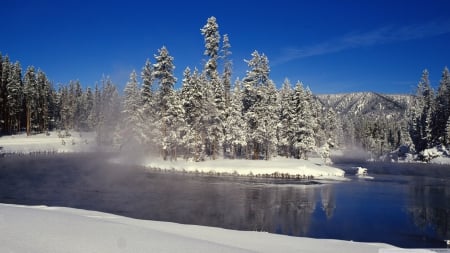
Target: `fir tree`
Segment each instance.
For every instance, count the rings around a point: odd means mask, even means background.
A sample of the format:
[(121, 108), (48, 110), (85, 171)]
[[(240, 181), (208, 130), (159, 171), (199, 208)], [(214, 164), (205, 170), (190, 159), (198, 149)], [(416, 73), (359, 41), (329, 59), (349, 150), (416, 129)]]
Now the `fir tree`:
[(142, 112), (141, 99), (139, 90), (138, 86), (137, 75), (135, 71), (133, 70), (127, 83), (124, 89), (124, 98), (123, 102), (122, 111), (124, 124), (123, 129), (121, 134), (125, 142), (132, 142), (139, 143), (142, 139), (142, 134), (140, 133), (142, 130)]
[(222, 81), (224, 89), (225, 102), (225, 106), (228, 107), (230, 104), (231, 81), (232, 71), (232, 62), (229, 58), (231, 54), (232, 54), (230, 50), (231, 46), (228, 35), (226, 33), (223, 37), (222, 49), (221, 54), (222, 52), (222, 57), (224, 64), (224, 68), (222, 77)]
[(293, 119), (294, 132), (293, 133), (293, 139), (294, 157), (302, 159), (308, 159), (308, 153), (314, 150), (315, 145), (314, 130), (314, 119), (311, 110), (311, 106), (307, 98), (308, 94), (304, 89), (302, 83), (298, 82), (295, 87), (293, 95), (291, 102), (291, 107), (293, 111), (293, 115), (295, 115)]
[(20, 131), (21, 114), (23, 110), (23, 97), (22, 74), (22, 70), (19, 62), (16, 62), (13, 67), (7, 83), (7, 94), (8, 92), (7, 100), (9, 111), (10, 124), (9, 134), (14, 134)]
[(247, 129), (246, 122), (243, 116), (242, 111), (242, 99), (243, 95), (240, 82), (237, 79), (234, 90), (231, 94), (230, 106), (227, 109), (227, 113), (224, 143), (225, 151), (228, 157), (237, 158), (242, 156), (244, 152), (245, 148), (247, 144), (246, 135)]
[(446, 143), (445, 143), (447, 146), (450, 145), (450, 116), (447, 121), (446, 126), (445, 132), (446, 134)]
[(144, 105), (144, 107), (148, 107), (151, 106), (153, 97), (153, 69), (151, 63), (149, 59), (147, 59), (141, 73), (142, 83), (142, 88), (141, 92), (142, 102)]
[(201, 33), (204, 37), (205, 45), (205, 50), (204, 55), (209, 57), (205, 65), (204, 70), (207, 80), (205, 88), (205, 99), (206, 107), (208, 110), (209, 121), (205, 143), (207, 149), (208, 155), (212, 156), (214, 160), (218, 154), (224, 138), (224, 130), (223, 123), (225, 119), (225, 92), (223, 84), (220, 79), (218, 71), (219, 46), (220, 40), (220, 35), (218, 29), (218, 25), (215, 17), (209, 17), (205, 26), (201, 29)]
[(8, 110), (9, 112), (8, 97), (8, 93), (7, 88), (8, 80), (11, 74), (12, 65), (9, 60), (9, 56), (5, 56), (3, 60), (0, 54), (0, 133), (7, 133), (9, 129), (9, 115)]
[(442, 73), (442, 78), (441, 78), (436, 98), (436, 106), (434, 116), (434, 125), (433, 134), (436, 140), (446, 143), (447, 141), (445, 131), (447, 120), (450, 116), (450, 75), (449, 71), (447, 67), (445, 67)]
[(184, 74), (183, 85), (181, 95), (185, 115), (184, 116), (185, 126), (183, 137), (183, 142), (186, 150), (185, 159), (192, 159), (195, 161), (200, 161), (204, 159), (205, 153), (205, 143), (209, 121), (207, 105), (204, 101), (206, 100), (205, 89), (206, 78), (202, 74), (201, 76), (196, 68), (191, 75), (190, 69), (185, 69)]
[(429, 74), (427, 70), (424, 70), (420, 81), (417, 88), (416, 95), (413, 102), (412, 106), (410, 107), (411, 111), (409, 113), (410, 117), (409, 130), (411, 138), (415, 146), (416, 151), (419, 152), (429, 147), (433, 138), (432, 135), (432, 119), (434, 107), (434, 96), (433, 91), (430, 85), (429, 78)]
[[(244, 94), (243, 99), (243, 108), (244, 116), (247, 120), (248, 132), (247, 143), (248, 141), (247, 148), (252, 149), (252, 159), (259, 159), (261, 154), (265, 154), (265, 159), (269, 159), (268, 155), (270, 155), (272, 151), (272, 137), (276, 135), (276, 129), (268, 128), (267, 125), (268, 121), (264, 119), (266, 117), (264, 109), (265, 110), (269, 109), (268, 114), (273, 117), (272, 113), (276, 113), (276, 111), (272, 111), (272, 104), (277, 102), (271, 98), (267, 97), (268, 93), (272, 90), (273, 82), (270, 80), (269, 75), (270, 70), (267, 57), (264, 55), (260, 55), (256, 50), (252, 54), (252, 59), (247, 62), (250, 69), (247, 72), (246, 76), (243, 81)], [(251, 155), (249, 151), (247, 155)]]
[(283, 83), (282, 89), (280, 91), (278, 100), (279, 110), (277, 130), (278, 146), (279, 154), (283, 156), (290, 157), (292, 152), (291, 148), (292, 144), (293, 128), (292, 121), (294, 117), (292, 114), (292, 110), (290, 107), (291, 103), (290, 102), (292, 95), (292, 89), (290, 81), (286, 78)]
[(36, 121), (37, 103), (38, 94), (36, 76), (35, 70), (33, 66), (27, 68), (23, 81), (24, 83), (24, 94), (26, 110), (26, 131), (28, 136), (31, 135), (31, 132), (34, 127), (35, 121)]
[(161, 155), (165, 161), (169, 156), (173, 155), (173, 149), (176, 145), (171, 142), (175, 140), (173, 133), (176, 132), (177, 125), (170, 125), (174, 121), (173, 116), (173, 106), (179, 107), (171, 103), (176, 102), (174, 87), (176, 80), (173, 73), (175, 67), (173, 64), (173, 58), (165, 47), (158, 49), (159, 55), (155, 55), (156, 63), (153, 67), (153, 76), (158, 82), (159, 86), (157, 103), (159, 111), (157, 117), (157, 119), (160, 131), (160, 135)]

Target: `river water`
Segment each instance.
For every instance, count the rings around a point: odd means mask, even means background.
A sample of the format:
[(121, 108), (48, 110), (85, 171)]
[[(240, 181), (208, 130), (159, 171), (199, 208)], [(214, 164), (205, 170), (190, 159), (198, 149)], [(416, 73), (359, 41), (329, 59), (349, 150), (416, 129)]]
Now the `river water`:
[[(11, 156), (0, 158), (0, 203), (61, 206), (101, 211), (137, 218), (220, 227), (241, 230), (263, 231), (288, 235), (349, 240), (365, 242), (382, 242), (409, 248), (445, 248), (444, 239), (450, 239), (450, 169), (443, 166), (384, 164), (364, 164), (375, 179), (367, 179), (349, 176), (347, 182), (295, 181), (233, 177), (217, 177), (204, 175), (182, 174), (157, 172), (134, 166), (119, 165), (106, 162), (108, 157), (97, 154), (67, 154), (47, 156)], [(347, 162), (336, 165), (351, 173), (352, 164)]]

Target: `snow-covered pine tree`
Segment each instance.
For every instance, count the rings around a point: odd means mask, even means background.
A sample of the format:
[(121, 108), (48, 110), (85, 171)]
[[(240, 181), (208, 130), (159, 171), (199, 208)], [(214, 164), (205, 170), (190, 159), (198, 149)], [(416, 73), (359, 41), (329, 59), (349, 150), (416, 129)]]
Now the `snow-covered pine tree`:
[(100, 113), (101, 105), (100, 107), (101, 101), (101, 92), (98, 86), (98, 83), (95, 83), (94, 91), (92, 99), (92, 107), (89, 111), (87, 122), (89, 130), (95, 130), (99, 121)]
[(178, 146), (179, 139), (175, 138), (174, 134), (180, 126), (176, 125), (170, 125), (177, 120), (172, 117), (179, 117), (173, 113), (178, 110), (178, 104), (171, 104), (177, 101), (176, 95), (174, 89), (174, 84), (176, 83), (176, 79), (173, 74), (175, 66), (173, 64), (173, 57), (169, 55), (168, 50), (164, 46), (158, 50), (159, 55), (155, 55), (156, 62), (153, 66), (153, 77), (158, 81), (159, 87), (156, 104), (159, 110), (157, 114), (157, 120), (160, 132), (159, 141), (162, 158), (166, 161), (169, 156), (172, 160), (177, 158), (172, 156), (177, 153), (174, 153), (174, 149)]
[(142, 139), (142, 133), (141, 135), (142, 127), (142, 106), (140, 94), (138, 86), (137, 75), (135, 70), (133, 70), (130, 75), (129, 80), (126, 85), (124, 89), (124, 96), (122, 110), (123, 129), (122, 129), (120, 134), (122, 138), (122, 144), (128, 144), (139, 143)]
[(293, 117), (291, 108), (290, 107), (291, 103), (290, 102), (293, 92), (290, 81), (287, 77), (284, 81), (281, 89), (278, 93), (278, 118), (277, 131), (278, 147), (279, 155), (283, 156), (290, 157), (292, 152), (291, 148), (292, 146), (292, 135), (293, 131), (292, 127), (292, 121)]
[(205, 65), (205, 69), (206, 75), (209, 79), (218, 79), (218, 71), (217, 73), (218, 64), (217, 62), (218, 58), (220, 38), (219, 30), (218, 29), (219, 27), (216, 21), (216, 18), (212, 16), (212, 17), (208, 18), (207, 22), (201, 30), (201, 33), (204, 37), (205, 44), (205, 48), (204, 55), (209, 57)]
[(147, 59), (141, 73), (142, 85), (141, 94), (143, 106), (149, 106), (152, 104), (153, 94), (153, 81), (154, 83), (153, 76), (153, 70), (152, 65), (149, 59)]
[(12, 66), (7, 55), (3, 59), (0, 54), (0, 133), (7, 133), (9, 128), (9, 107), (7, 101), (8, 96), (7, 85), (9, 77), (11, 72)]
[(294, 89), (293, 96), (291, 102), (291, 107), (293, 111), (294, 118), (293, 119), (294, 132), (293, 135), (293, 141), (294, 157), (301, 159), (308, 159), (308, 153), (314, 150), (315, 146), (314, 129), (314, 124), (315, 124), (310, 105), (307, 97), (308, 95), (303, 86), (301, 82), (297, 82), (297, 83)]
[(434, 94), (430, 84), (428, 71), (425, 69), (422, 74), (421, 80), (419, 81), (417, 89), (416, 94), (409, 112), (410, 117), (409, 128), (410, 135), (415, 147), (416, 151), (419, 152), (429, 147), (433, 138), (432, 135), (432, 114), (434, 106)]
[(185, 159), (192, 159), (195, 161), (199, 161), (204, 160), (205, 150), (205, 141), (207, 133), (207, 126), (209, 123), (208, 111), (206, 107), (205, 86), (207, 81), (203, 74), (201, 76), (196, 68), (191, 75), (189, 67), (184, 72), (184, 76), (181, 97), (185, 115), (184, 114), (185, 127), (183, 130), (183, 144), (185, 148)]
[(433, 134), (438, 142), (446, 144), (447, 140), (445, 132), (446, 128), (447, 120), (450, 116), (450, 75), (449, 71), (446, 66), (443, 71), (438, 90), (436, 98), (436, 106), (434, 116), (434, 125)]
[(7, 102), (9, 110), (10, 128), (8, 131), (9, 134), (14, 134), (20, 131), (21, 114), (23, 109), (23, 97), (22, 74), (22, 70), (19, 62), (17, 62), (12, 66), (11, 74), (8, 78), (7, 83), (7, 87), (6, 85), (8, 95), (7, 98)]
[(83, 129), (86, 131), (91, 131), (89, 118), (90, 117), (92, 109), (94, 105), (94, 95), (91, 88), (89, 87), (87, 87), (85, 92), (83, 95), (83, 109), (84, 113), (83, 118)]
[(204, 55), (209, 57), (204, 67), (204, 72), (208, 82), (206, 83), (205, 90), (206, 98), (205, 103), (210, 105), (205, 106), (208, 110), (209, 122), (205, 142), (208, 155), (215, 159), (219, 152), (220, 151), (224, 136), (224, 130), (223, 123), (225, 119), (225, 92), (223, 84), (219, 77), (218, 68), (219, 50), (220, 36), (217, 23), (215, 17), (209, 17), (205, 26), (201, 29), (201, 33), (204, 37), (205, 45), (205, 50)]
[(117, 145), (117, 134), (118, 118), (120, 114), (121, 110), (121, 103), (119, 95), (117, 88), (113, 83), (109, 77), (105, 77), (102, 81), (102, 89), (101, 91), (99, 119), (96, 130), (97, 134), (97, 140), (98, 144), (108, 146)]
[(25, 73), (23, 82), (24, 84), (24, 93), (26, 116), (26, 131), (28, 136), (31, 135), (31, 131), (33, 130), (36, 119), (37, 103), (38, 94), (36, 76), (35, 70), (33, 66), (27, 68)]
[(223, 69), (222, 81), (224, 89), (224, 93), (225, 107), (228, 107), (230, 104), (231, 81), (232, 71), (232, 63), (231, 59), (229, 59), (230, 55), (232, 54), (230, 50), (231, 46), (228, 35), (226, 33), (223, 37), (221, 56), (223, 61), (224, 71)]
[[(248, 70), (245, 78), (242, 81), (244, 93), (243, 98), (243, 108), (244, 116), (247, 120), (248, 132), (247, 139), (248, 157), (252, 152), (252, 159), (260, 159), (261, 154), (264, 154), (264, 159), (269, 159), (272, 152), (272, 141), (274, 136), (276, 137), (276, 122), (273, 127), (267, 127), (269, 122), (268, 117), (278, 118), (276, 110), (276, 92), (274, 92), (273, 96), (268, 97), (268, 93), (272, 90), (273, 83), (269, 77), (270, 70), (267, 57), (264, 54), (260, 55), (256, 50), (252, 54), (252, 59), (247, 61), (250, 70)], [(265, 110), (270, 110), (267, 112), (263, 111)]]
[(243, 107), (242, 102), (243, 95), (240, 81), (236, 79), (234, 90), (231, 94), (230, 105), (226, 109), (227, 118), (226, 119), (226, 123), (224, 143), (225, 150), (227, 157), (236, 158), (240, 158), (244, 153), (247, 143), (246, 137), (247, 133), (246, 121), (243, 117), (242, 111)]
[(48, 108), (51, 97), (51, 87), (50, 82), (47, 78), (44, 72), (38, 69), (37, 78), (37, 89), (38, 93), (37, 102), (37, 123), (38, 131), (40, 132), (44, 131), (48, 132), (49, 122), (49, 108)]
[(445, 138), (446, 142), (444, 144), (448, 146), (450, 145), (450, 115), (449, 117), (446, 124), (446, 130), (445, 132), (446, 136), (446, 140)]

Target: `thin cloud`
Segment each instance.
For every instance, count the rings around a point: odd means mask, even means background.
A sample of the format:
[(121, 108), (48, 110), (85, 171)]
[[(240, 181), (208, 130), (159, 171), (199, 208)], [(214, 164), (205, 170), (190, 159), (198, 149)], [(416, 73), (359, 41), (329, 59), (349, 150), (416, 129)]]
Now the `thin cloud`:
[(291, 48), (285, 49), (281, 57), (272, 62), (275, 65), (282, 64), (293, 60), (315, 56), (339, 52), (350, 49), (366, 47), (383, 44), (420, 39), (450, 33), (450, 21), (442, 22), (438, 22), (434, 21), (429, 23), (399, 27), (395, 26), (387, 26), (363, 33), (352, 33), (311, 46), (302, 48)]

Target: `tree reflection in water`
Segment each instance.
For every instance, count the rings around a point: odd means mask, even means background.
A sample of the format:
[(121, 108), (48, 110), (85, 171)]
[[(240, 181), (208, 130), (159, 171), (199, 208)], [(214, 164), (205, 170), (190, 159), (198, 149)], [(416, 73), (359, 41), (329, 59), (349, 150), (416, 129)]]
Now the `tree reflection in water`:
[(415, 179), (415, 182), (410, 186), (409, 193), (410, 195), (408, 211), (413, 220), (414, 224), (426, 232), (429, 230), (435, 230), (439, 238), (443, 240), (450, 238), (450, 188), (446, 180), (440, 180), (433, 178), (420, 177)]

